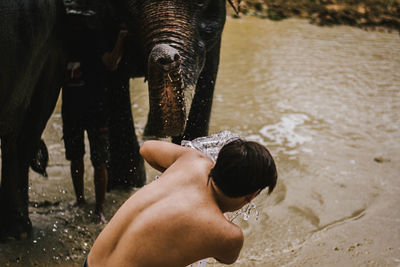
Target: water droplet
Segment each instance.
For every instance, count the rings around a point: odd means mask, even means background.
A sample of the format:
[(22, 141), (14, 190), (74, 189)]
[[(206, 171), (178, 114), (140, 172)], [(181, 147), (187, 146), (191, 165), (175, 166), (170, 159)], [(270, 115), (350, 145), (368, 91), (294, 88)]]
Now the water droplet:
[(257, 209), (255, 204), (254, 203), (250, 203), (246, 205), (242, 208), (243, 209), (237, 211), (230, 215), (230, 221), (232, 221), (238, 217), (239, 215), (243, 216), (243, 220), (247, 221), (251, 218), (254, 213), (255, 217), (255, 220), (258, 221), (259, 217), (259, 212)]

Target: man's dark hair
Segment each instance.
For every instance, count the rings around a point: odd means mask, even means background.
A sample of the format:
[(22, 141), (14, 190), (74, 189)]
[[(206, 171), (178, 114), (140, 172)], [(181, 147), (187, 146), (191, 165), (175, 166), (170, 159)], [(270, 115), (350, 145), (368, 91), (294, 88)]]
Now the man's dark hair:
[(252, 141), (247, 141), (240, 139), (238, 139), (223, 146), (219, 153), (215, 166), (211, 171), (210, 175), (217, 187), (228, 197), (241, 197), (250, 194), (268, 187), (268, 194), (272, 193), (277, 181), (277, 172), (275, 163), (270, 153), (264, 146)]

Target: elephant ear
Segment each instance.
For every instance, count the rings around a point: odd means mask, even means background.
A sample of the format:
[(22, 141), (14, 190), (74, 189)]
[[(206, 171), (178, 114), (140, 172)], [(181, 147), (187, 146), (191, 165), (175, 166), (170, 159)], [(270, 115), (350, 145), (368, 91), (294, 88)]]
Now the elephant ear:
[(240, 9), (240, 1), (242, 0), (228, 0), (230, 4), (233, 8), (237, 15), (239, 13)]

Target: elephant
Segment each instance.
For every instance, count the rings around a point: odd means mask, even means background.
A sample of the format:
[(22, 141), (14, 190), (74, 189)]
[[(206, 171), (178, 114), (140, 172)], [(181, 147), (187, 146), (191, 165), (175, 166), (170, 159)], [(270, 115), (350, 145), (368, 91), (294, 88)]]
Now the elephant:
[[(123, 23), (130, 33), (125, 42), (124, 55), (118, 68), (111, 76), (109, 81), (110, 117), (110, 135), (112, 178), (111, 188), (119, 184), (142, 185), (145, 181), (144, 163), (139, 154), (139, 144), (135, 133), (129, 98), (129, 78), (145, 76), (149, 87), (149, 112), (144, 134), (150, 136), (171, 136), (173, 142), (179, 143), (183, 139), (193, 139), (207, 134), (208, 130), (214, 89), (218, 69), (221, 37), (226, 18), (226, 0), (65, 0), (3, 0), (0, 4), (0, 88), (0, 132), (2, 163), (2, 175), (0, 191), (0, 238), (25, 238), (32, 232), (28, 209), (28, 168), (39, 147), (41, 136), (54, 109), (63, 81), (69, 46), (74, 30), (85, 24), (104, 32), (111, 41)], [(80, 2), (83, 9), (91, 11), (80, 16), (75, 14), (71, 2)], [(228, 0), (229, 4), (238, 12), (240, 0)], [(128, 168), (120, 168), (118, 164), (123, 160)], [(78, 19), (93, 13), (92, 19)]]
[[(169, 0), (163, 1), (141, 0), (129, 2), (118, 2), (116, 13), (125, 18), (133, 18), (124, 20), (130, 33), (126, 41), (127, 49), (117, 79), (113, 79), (117, 84), (112, 86), (110, 99), (115, 102), (112, 105), (110, 133), (111, 139), (111, 173), (109, 188), (120, 185), (136, 183), (130, 181), (141, 181), (140, 175), (143, 164), (142, 158), (137, 153), (139, 146), (133, 127), (133, 123), (126, 124), (130, 119), (131, 110), (129, 104), (121, 104), (127, 101), (129, 94), (129, 77), (145, 77), (148, 83), (150, 109), (146, 126), (144, 132), (145, 136), (163, 137), (171, 136), (173, 142), (178, 143), (183, 139), (193, 139), (197, 137), (207, 135), (212, 104), (214, 87), (218, 69), (221, 37), (226, 17), (226, 5), (225, 0)], [(129, 178), (125, 166), (127, 160), (133, 162), (132, 174), (133, 178)], [(227, 0), (238, 14), (240, 0)], [(133, 138), (127, 140), (121, 136), (131, 137), (133, 132)], [(130, 152), (132, 156), (122, 157)], [(120, 153), (125, 149), (127, 153)]]
[(65, 64), (65, 56), (62, 32), (64, 26), (63, 3), (59, 1), (43, 1), (8, 0), (0, 2), (0, 129), (2, 164), (2, 175), (0, 191), (0, 237), (27, 237), (32, 227), (28, 215), (28, 174), (29, 166), (39, 146), (41, 135), (54, 108), (58, 97), (63, 78), (63, 71)]

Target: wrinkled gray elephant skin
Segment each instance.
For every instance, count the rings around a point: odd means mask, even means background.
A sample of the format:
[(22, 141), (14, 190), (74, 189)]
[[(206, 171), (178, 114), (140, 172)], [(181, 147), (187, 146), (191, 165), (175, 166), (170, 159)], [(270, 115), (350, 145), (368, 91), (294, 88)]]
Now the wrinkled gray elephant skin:
[(2, 155), (2, 175), (0, 191), (0, 236), (18, 238), (27, 236), (31, 231), (31, 225), (28, 215), (28, 172), (29, 166), (39, 145), (41, 135), (56, 103), (64, 73), (65, 55), (62, 42), (63, 8), (61, 1), (36, 1), (10, 0), (0, 2), (0, 131)]
[[(110, 141), (111, 151), (110, 188), (119, 185), (142, 186), (145, 181), (143, 159), (138, 155), (139, 147), (134, 128), (129, 95), (129, 78), (146, 76), (149, 85), (150, 107), (148, 122), (144, 134), (155, 136), (172, 136), (175, 143), (183, 139), (191, 139), (208, 134), (208, 130), (214, 87), (218, 69), (221, 34), (225, 23), (226, 11), (226, 0), (74, 0), (86, 4), (85, 8), (96, 11), (91, 27), (96, 27), (107, 35), (111, 42), (115, 40), (121, 24), (125, 25), (130, 33), (125, 42), (124, 55), (118, 69), (110, 77), (109, 89), (111, 110), (110, 119)], [(28, 214), (28, 168), (39, 146), (40, 137), (53, 110), (62, 84), (69, 42), (68, 36), (72, 29), (87, 21), (69, 20), (63, 0), (1, 0), (0, 8), (0, 132), (2, 155), (2, 175), (0, 191), (0, 237), (23, 238), (30, 234), (32, 227)], [(238, 0), (228, 0), (232, 7), (238, 9)], [(82, 12), (83, 16), (91, 16), (91, 12)]]

